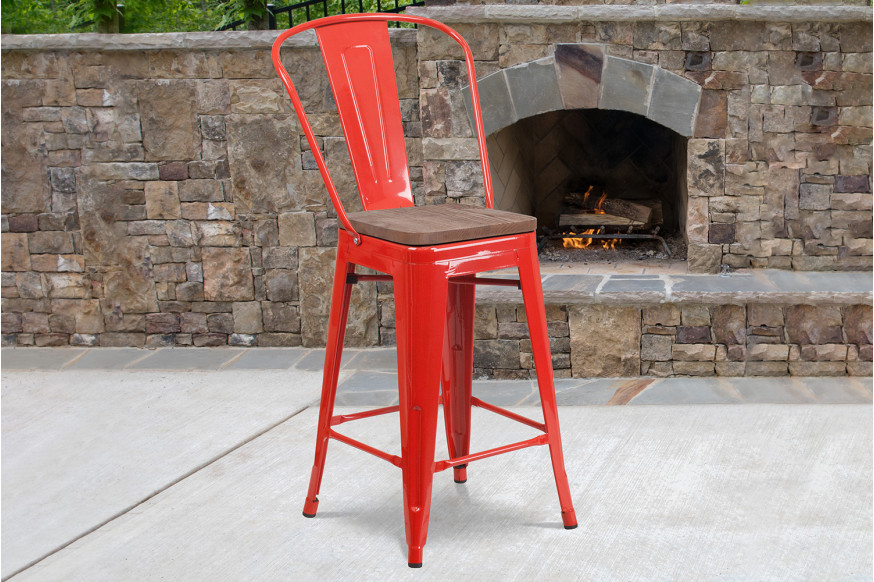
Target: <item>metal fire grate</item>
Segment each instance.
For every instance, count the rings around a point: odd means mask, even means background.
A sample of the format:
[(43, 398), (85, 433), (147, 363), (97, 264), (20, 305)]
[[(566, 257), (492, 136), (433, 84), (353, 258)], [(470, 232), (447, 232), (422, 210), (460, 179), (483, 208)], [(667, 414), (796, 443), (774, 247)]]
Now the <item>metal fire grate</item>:
[(574, 239), (586, 239), (609, 240), (615, 239), (626, 240), (651, 240), (658, 241), (662, 246), (667, 256), (671, 256), (670, 248), (664, 238), (658, 234), (661, 227), (656, 226), (650, 233), (637, 233), (631, 232), (632, 228), (629, 226), (629, 232), (621, 233), (602, 233), (580, 234), (573, 232), (573, 229), (564, 229), (554, 230), (544, 226), (543, 231), (547, 234), (540, 236), (537, 249), (542, 250), (547, 240), (561, 240), (569, 238)]

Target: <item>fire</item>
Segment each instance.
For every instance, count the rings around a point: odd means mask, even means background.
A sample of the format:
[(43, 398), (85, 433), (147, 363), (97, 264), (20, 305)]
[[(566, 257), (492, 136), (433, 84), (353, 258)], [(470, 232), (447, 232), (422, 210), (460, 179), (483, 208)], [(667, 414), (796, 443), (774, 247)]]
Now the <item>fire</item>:
[[(598, 229), (588, 229), (578, 233), (571, 233), (574, 237), (563, 238), (562, 243), (564, 248), (573, 249), (584, 249), (589, 248), (595, 238), (576, 238), (584, 235), (597, 234), (601, 234), (602, 229)], [(621, 239), (597, 239), (604, 250), (614, 250), (617, 244), (621, 244)]]
[[(589, 247), (594, 239), (590, 238), (562, 238), (563, 248), (570, 248), (583, 249)], [(571, 233), (582, 235), (591, 234), (595, 234), (595, 229), (588, 229), (578, 233)]]
[[(603, 214), (607, 213), (602, 208), (603, 204), (607, 197), (607, 193), (603, 193), (599, 199), (596, 205), (593, 210), (593, 214)], [(587, 201), (593, 190), (594, 186), (589, 186), (583, 197), (583, 204), (585, 205)], [(582, 233), (585, 234), (591, 234), (589, 233)]]
[(606, 214), (606, 210), (603, 210), (602, 206), (604, 202), (607, 197), (607, 193), (603, 193), (601, 197), (599, 199), (598, 203), (595, 208), (595, 213), (598, 214)]
[[(594, 239), (592, 238), (576, 238), (581, 235), (596, 234), (601, 234), (603, 228), (596, 229), (588, 229), (578, 233), (569, 233), (575, 236), (572, 238), (563, 238), (562, 243), (564, 248), (584, 249), (590, 247)], [(599, 242), (605, 250), (614, 250), (617, 244), (621, 244), (621, 239), (599, 239)], [(607, 197), (606, 191), (600, 197), (592, 212), (595, 214), (607, 214), (603, 208), (603, 204)], [(583, 197), (583, 203), (585, 204), (593, 190), (594, 186), (589, 186)]]

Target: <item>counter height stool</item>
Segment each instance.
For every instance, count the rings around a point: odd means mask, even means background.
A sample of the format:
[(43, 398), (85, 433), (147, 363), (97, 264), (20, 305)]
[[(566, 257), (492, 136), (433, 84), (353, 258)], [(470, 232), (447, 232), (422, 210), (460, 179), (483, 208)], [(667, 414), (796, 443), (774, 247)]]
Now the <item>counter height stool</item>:
[[(494, 209), (487, 153), (476, 82), (470, 86), (485, 192), (485, 208), (451, 204), (414, 207), (387, 21), (400, 21), (433, 27), (447, 34), (463, 48), (469, 80), (476, 79), (471, 51), (459, 33), (434, 20), (412, 16), (376, 13), (339, 15), (308, 22), (283, 32), (273, 44), (272, 60), (288, 92), (341, 224), (333, 286), (314, 466), (303, 512), (306, 517), (315, 517), (329, 438), (335, 439), (384, 459), (402, 469), (406, 535), (409, 567), (421, 567), (426, 539), (434, 473), (452, 468), (456, 483), (466, 482), (468, 462), (535, 445), (548, 445), (565, 529), (577, 526), (563, 461), (550, 352), (535, 238), (536, 218)], [(544, 417), (543, 424), (497, 407), (472, 396), (475, 284), (515, 286), (522, 289)], [(352, 284), (375, 280), (393, 281), (397, 338), (399, 405), (347, 415), (332, 415)], [(364, 211), (346, 213), (292, 82), (280, 59), (280, 47), (289, 36), (315, 29), (339, 113)], [(471, 406), (477, 406), (543, 431), (538, 437), (480, 452), (469, 453)], [(335, 427), (348, 421), (399, 411), (401, 435), (401, 456), (392, 455), (341, 434)], [(442, 402), (450, 459), (434, 461), (439, 407)], [(477, 277), (479, 272), (512, 267), (518, 269), (519, 280)], [(384, 275), (356, 274), (356, 266), (370, 268)]]

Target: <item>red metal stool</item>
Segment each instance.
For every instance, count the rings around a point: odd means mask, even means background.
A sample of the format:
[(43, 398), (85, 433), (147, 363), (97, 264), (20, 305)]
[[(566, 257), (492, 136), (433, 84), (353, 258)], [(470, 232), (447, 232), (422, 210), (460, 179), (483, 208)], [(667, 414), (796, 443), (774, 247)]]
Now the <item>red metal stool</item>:
[[(487, 209), (450, 204), (415, 207), (410, 184), (398, 95), (386, 21), (403, 21), (436, 28), (453, 38), (463, 48), (469, 80), (476, 79), (471, 51), (461, 35), (439, 22), (421, 17), (390, 14), (354, 14), (329, 17), (305, 23), (283, 32), (273, 44), (272, 60), (289, 94), (342, 226), (339, 235), (315, 457), (303, 515), (315, 517), (329, 438), (339, 440), (401, 467), (409, 566), (421, 567), (428, 526), (433, 473), (453, 467), (456, 482), (465, 483), (468, 462), (535, 445), (548, 444), (565, 528), (577, 527), (563, 460), (549, 344), (534, 231), (537, 221), (532, 217), (494, 210), (486, 147), (476, 83), (470, 85)], [(474, 297), (476, 284), (517, 286), (522, 289), (545, 422), (539, 423), (472, 397)], [(367, 280), (393, 280), (397, 337), (399, 405), (348, 415), (332, 415), (352, 285)], [(346, 214), (291, 79), (280, 61), (280, 46), (290, 36), (315, 28), (343, 128), (364, 211)], [(469, 452), (471, 406), (478, 406), (543, 431), (542, 436), (480, 452)], [(401, 456), (387, 454), (334, 430), (341, 423), (396, 411), (400, 412)], [(435, 461), (438, 407), (442, 401), (450, 459)], [(475, 277), (477, 272), (517, 267), (520, 280)], [(357, 265), (378, 271), (386, 275), (355, 274)]]

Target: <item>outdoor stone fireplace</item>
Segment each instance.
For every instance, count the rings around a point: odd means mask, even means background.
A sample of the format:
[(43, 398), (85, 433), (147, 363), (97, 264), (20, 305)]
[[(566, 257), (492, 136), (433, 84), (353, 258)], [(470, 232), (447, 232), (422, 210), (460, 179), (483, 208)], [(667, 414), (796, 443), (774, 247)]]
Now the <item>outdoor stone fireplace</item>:
[[(462, 33), (474, 52), (498, 207), (537, 215), (541, 227), (553, 224), (567, 197), (593, 186), (627, 203), (660, 202), (662, 234), (675, 232), (686, 249), (669, 271), (583, 272), (547, 271), (544, 285), (554, 366), (558, 377), (609, 375), (871, 374), (871, 216), (871, 9), (865, 6), (629, 5), (542, 5), (429, 5), (409, 11), (442, 20)], [(323, 346), (338, 225), (311, 153), (269, 60), (274, 31), (147, 35), (64, 35), (3, 38), (2, 337), (6, 346)], [(482, 204), (477, 147), (470, 124), (460, 49), (425, 28), (391, 31), (413, 190), (417, 204)], [(478, 292), (475, 372), (491, 378), (530, 378), (534, 372), (519, 295), (485, 288)], [(341, 130), (313, 37), (291, 41), (283, 54), (299, 87), (323, 152), (344, 199), (355, 205), (355, 187)], [(347, 344), (362, 346), (394, 344), (394, 315), (391, 283), (361, 283), (353, 293)]]
[(586, 192), (591, 186), (611, 199), (657, 203), (662, 234), (685, 228), (685, 139), (690, 135), (701, 91), (700, 86), (670, 73), (614, 57), (605, 58), (599, 45), (557, 44), (556, 55), (495, 73), (481, 79), (483, 107), (488, 113), (489, 148), (496, 207), (537, 216), (541, 235), (559, 228), (559, 218), (569, 192)]
[[(481, 73), (479, 83), (486, 131), (495, 143), (502, 129), (545, 112), (578, 109), (618, 110), (642, 116), (686, 137), (685, 176), (678, 214), (688, 246), (688, 261), (691, 272), (718, 272), (721, 268), (764, 267), (804, 270), (871, 268), (867, 211), (863, 205), (844, 206), (845, 195), (868, 194), (870, 173), (861, 162), (870, 156), (870, 143), (861, 130), (841, 125), (839, 109), (851, 108), (843, 117), (868, 113), (870, 75), (850, 51), (867, 50), (868, 44), (854, 41), (854, 24), (800, 22), (815, 13), (829, 19), (841, 19), (841, 10), (814, 9), (806, 17), (801, 7), (786, 22), (770, 20), (779, 13), (784, 19), (794, 9), (713, 7), (704, 20), (694, 8), (679, 6), (618, 8), (572, 7), (460, 6), (426, 9), (469, 32)], [(427, 137), (460, 139), (471, 136), (468, 126), (429, 126), (428, 107), (441, 108), (440, 92), (449, 88), (445, 72), (453, 48), (445, 46), (445, 53), (420, 54), (423, 101), (426, 195), (441, 194), (429, 188), (428, 175), (441, 176), (441, 162), (429, 156)], [(523, 184), (531, 177), (518, 175), (513, 184)], [(457, 162), (447, 160), (451, 175)]]

